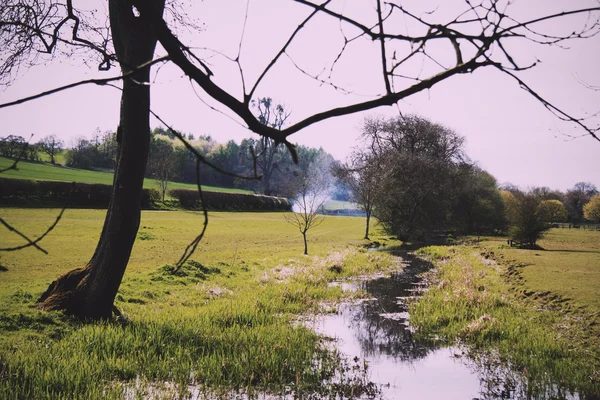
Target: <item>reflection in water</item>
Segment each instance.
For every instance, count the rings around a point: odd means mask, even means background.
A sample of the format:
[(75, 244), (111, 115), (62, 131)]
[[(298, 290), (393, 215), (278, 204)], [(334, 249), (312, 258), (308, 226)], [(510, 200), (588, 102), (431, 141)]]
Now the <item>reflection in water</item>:
[(431, 264), (405, 253), (401, 255), (408, 263), (404, 271), (389, 278), (381, 278), (363, 282), (359, 287), (366, 291), (372, 299), (356, 304), (340, 305), (338, 314), (322, 316), (313, 325), (318, 332), (338, 339), (337, 346), (341, 352), (351, 358), (357, 357), (366, 360), (369, 366), (371, 380), (381, 386), (383, 399), (532, 399), (536, 398), (569, 399), (579, 399), (577, 395), (566, 393), (552, 384), (537, 394), (531, 393), (532, 383), (520, 374), (510, 370), (500, 363), (494, 362), (492, 357), (484, 354), (469, 360), (459, 348), (444, 347), (441, 343), (416, 337), (408, 324), (408, 308), (410, 300), (425, 289), (420, 274), (431, 268)]
[(390, 278), (382, 278), (364, 282), (363, 288), (374, 300), (355, 305), (346, 306), (342, 313), (352, 324), (355, 337), (361, 348), (364, 357), (376, 357), (380, 354), (390, 356), (396, 361), (405, 362), (422, 358), (432, 351), (439, 347), (432, 341), (415, 340), (413, 333), (408, 324), (408, 298), (412, 297), (422, 288), (419, 274), (430, 268), (428, 263), (414, 258), (405, 273), (394, 275)]

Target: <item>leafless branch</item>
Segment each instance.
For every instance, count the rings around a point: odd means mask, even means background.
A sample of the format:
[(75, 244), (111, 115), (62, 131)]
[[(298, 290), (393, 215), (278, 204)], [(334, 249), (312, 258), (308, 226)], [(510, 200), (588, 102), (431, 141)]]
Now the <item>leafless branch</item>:
[(111, 82), (120, 81), (128, 78), (132, 76), (140, 70), (141, 70), (155, 64), (167, 61), (170, 56), (164, 56), (143, 64), (132, 70), (124, 74), (108, 78), (103, 78), (89, 79), (80, 81), (59, 87), (30, 96), (19, 99), (9, 102), (0, 104), (0, 109), (24, 103), (50, 95), (79, 86), (90, 84), (100, 85), (101, 86), (110, 84)]
[[(249, 93), (244, 95), (244, 103), (248, 105), (253, 96), (256, 89), (264, 77), (278, 60), (286, 51), (289, 46), (293, 41), (296, 36), (304, 27), (318, 12), (318, 10), (314, 10), (305, 20), (298, 25), (294, 31), (290, 36), (284, 45), (263, 71), (253, 86)], [(323, 4), (323, 8), (332, 1), (328, 0)]]
[(502, 72), (510, 76), (518, 82), (521, 88), (538, 100), (544, 107), (562, 121), (571, 122), (579, 126), (596, 140), (600, 141), (598, 134), (600, 127), (593, 128), (588, 126), (584, 123), (582, 118), (576, 118), (554, 105), (548, 101), (513, 73), (499, 66), (493, 65)]
[(13, 247), (5, 248), (0, 248), (0, 252), (5, 252), (21, 250), (29, 247), (33, 247), (38, 250), (45, 254), (48, 254), (48, 252), (37, 244), (46, 237), (57, 225), (61, 219), (69, 203), (70, 195), (64, 206), (58, 215), (53, 223), (47, 228), (45, 232), (36, 239), (32, 240), (27, 236), (11, 225), (0, 217), (0, 223), (6, 227), (9, 231), (13, 232), (27, 241), (27, 243), (23, 245)]
[(201, 161), (198, 157), (196, 160), (196, 182), (199, 195), (202, 207), (203, 216), (204, 220), (202, 229), (199, 235), (187, 246), (178, 262), (176, 264), (174, 270), (175, 272), (179, 270), (183, 265), (194, 253), (198, 245), (201, 241), (205, 233), (208, 226), (209, 219), (201, 183), (200, 178), (200, 165)]
[(181, 133), (174, 129), (164, 120), (157, 114), (154, 111), (150, 110), (150, 113), (158, 120), (183, 144), (185, 148), (193, 154), (198, 161), (223, 174), (229, 176), (241, 179), (250, 180), (258, 180), (262, 178), (256, 174), (256, 168), (254, 172), (254, 176), (248, 176), (236, 174), (221, 168), (207, 160), (204, 156), (185, 139)]

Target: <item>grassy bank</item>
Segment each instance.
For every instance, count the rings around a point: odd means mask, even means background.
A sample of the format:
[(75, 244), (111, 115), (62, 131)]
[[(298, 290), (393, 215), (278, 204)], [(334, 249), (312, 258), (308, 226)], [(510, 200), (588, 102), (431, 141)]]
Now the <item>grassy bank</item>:
[[(55, 312), (48, 313), (35, 310), (35, 300), (53, 279), (67, 270), (84, 265), (91, 255), (100, 232), (104, 212), (96, 210), (67, 210), (62, 222), (41, 244), (51, 253), (47, 257), (31, 249), (1, 254), (0, 291), (0, 398), (121, 398), (126, 395), (140, 399), (158, 394), (171, 398), (187, 393), (188, 389), (218, 391), (230, 389), (304, 393), (359, 393), (363, 377), (332, 350), (328, 350), (313, 332), (293, 323), (298, 314), (318, 310), (321, 303), (340, 300), (344, 296), (339, 287), (330, 287), (326, 282), (346, 276), (398, 269), (391, 256), (359, 250), (365, 219), (328, 217), (323, 224), (309, 234), (309, 256), (300, 256), (303, 249), (301, 237), (280, 213), (212, 213), (208, 233), (195, 256), (178, 274), (172, 274), (169, 267), (201, 228), (201, 215), (193, 212), (144, 212), (139, 235), (116, 302), (126, 318), (114, 323), (81, 324)], [(2, 217), (33, 237), (54, 219), (55, 210), (1, 209)], [(0, 241), (7, 247), (20, 243), (18, 236), (0, 231)]]
[(593, 396), (600, 395), (600, 314), (598, 304), (600, 285), (600, 236), (598, 232), (581, 232), (555, 229), (539, 244), (547, 250), (521, 250), (506, 248), (503, 241), (490, 240), (478, 246), (432, 247), (422, 248), (419, 253), (434, 260), (437, 269), (431, 274), (432, 286), (422, 299), (411, 306), (411, 323), (424, 335), (437, 335), (450, 342), (470, 343), (473, 356), (482, 350), (477, 358), (491, 370), (493, 365), (509, 367), (518, 372), (512, 382), (522, 392), (515, 397), (524, 396), (563, 398), (560, 386), (567, 390)]
[[(109, 172), (93, 171), (72, 168), (49, 164), (20, 161), (17, 170), (9, 170), (2, 173), (2, 178), (9, 178), (39, 180), (59, 181), (101, 184), (106, 184), (111, 185), (113, 180), (113, 173)], [(233, 193), (253, 193), (250, 191), (241, 189), (207, 186), (203, 186), (204, 190), (211, 191)], [(191, 184), (175, 182), (171, 182), (168, 189), (188, 189), (197, 190), (196, 184)], [(154, 179), (146, 178), (144, 181), (144, 188), (148, 188), (159, 189), (159, 183)], [(14, 160), (3, 157), (0, 157), (0, 169), (7, 168), (13, 164)]]

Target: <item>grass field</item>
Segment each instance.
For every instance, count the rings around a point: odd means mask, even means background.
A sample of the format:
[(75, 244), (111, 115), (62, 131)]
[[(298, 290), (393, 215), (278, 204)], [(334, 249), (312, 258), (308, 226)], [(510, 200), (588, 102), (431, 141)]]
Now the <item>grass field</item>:
[(565, 393), (555, 393), (555, 383), (560, 382), (573, 391), (580, 391), (584, 398), (597, 398), (600, 392), (600, 232), (562, 229), (552, 229), (539, 244), (545, 250), (524, 250), (505, 247), (506, 240), (490, 239), (476, 246), (468, 245), (450, 247), (438, 246), (418, 250), (422, 255), (433, 258), (437, 268), (430, 278), (434, 282), (421, 301), (411, 307), (411, 321), (422, 334), (438, 336), (451, 342), (458, 341), (472, 345), (470, 349), (484, 349), (487, 365), (509, 364), (521, 373), (522, 385), (533, 392), (519, 394), (533, 398), (564, 398)]
[[(113, 178), (113, 174), (108, 172), (92, 171), (78, 169), (48, 164), (19, 161), (17, 170), (10, 170), (1, 174), (3, 178), (61, 181), (87, 183), (112, 184)], [(253, 193), (249, 191), (241, 189), (203, 186), (204, 190), (211, 191), (234, 193)], [(196, 185), (176, 182), (171, 182), (168, 189), (196, 189)], [(157, 181), (153, 179), (146, 178), (144, 181), (144, 187), (158, 189), (159, 185)], [(4, 157), (0, 157), (0, 169), (7, 168), (15, 161)]]
[[(358, 394), (364, 379), (311, 331), (294, 322), (298, 314), (320, 309), (322, 302), (334, 302), (346, 296), (339, 287), (330, 287), (327, 282), (340, 277), (388, 271), (399, 267), (389, 255), (362, 251), (364, 218), (329, 217), (318, 227), (308, 232), (310, 256), (302, 256), (303, 246), (300, 233), (284, 221), (282, 213), (211, 213), (208, 233), (193, 258), (177, 276), (170, 273), (167, 264), (173, 264), (200, 229), (202, 221), (199, 212), (143, 212), (140, 230), (116, 303), (126, 317), (121, 323), (81, 324), (55, 312), (41, 312), (35, 308), (35, 300), (53, 279), (72, 268), (84, 266), (92, 254), (101, 229), (104, 212), (97, 210), (67, 210), (59, 226), (41, 243), (50, 253), (46, 256), (31, 249), (0, 254), (0, 382), (0, 398), (12, 399), (33, 398), (145, 398), (159, 394), (168, 398), (176, 398), (188, 390), (258, 390), (274, 392)], [(57, 211), (45, 209), (0, 209), (0, 213), (5, 220), (35, 238), (52, 221)], [(8, 247), (20, 244), (19, 237), (3, 229), (0, 233), (0, 244)], [(341, 266), (341, 273), (329, 269), (332, 265)]]
[(567, 300), (573, 307), (583, 307), (592, 312), (600, 313), (600, 231), (592, 231), (576, 229), (552, 229), (538, 243), (543, 250), (528, 250), (503, 247), (504, 242), (490, 239), (482, 244), (494, 251), (498, 255), (506, 260), (502, 263), (517, 265), (520, 278), (519, 284), (522, 289), (539, 293), (548, 292), (560, 296), (562, 300)]
[[(55, 163), (63, 165), (65, 165), (66, 161), (66, 158), (65, 151), (63, 151), (58, 154), (55, 154), (54, 159), (55, 159)], [(38, 152), (38, 156), (41, 160), (42, 161), (49, 163), (51, 161), (50, 157), (47, 153), (43, 152)]]

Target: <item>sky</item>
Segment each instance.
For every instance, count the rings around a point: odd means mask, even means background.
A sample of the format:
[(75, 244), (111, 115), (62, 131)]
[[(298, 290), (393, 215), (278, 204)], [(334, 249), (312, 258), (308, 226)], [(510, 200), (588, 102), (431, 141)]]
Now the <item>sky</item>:
[[(465, 137), (467, 154), (502, 183), (510, 182), (521, 187), (546, 186), (566, 191), (579, 181), (591, 182), (600, 188), (600, 143), (573, 125), (562, 123), (512, 79), (492, 69), (480, 69), (471, 74), (452, 77), (429, 90), (404, 99), (394, 106), (328, 120), (309, 127), (293, 135), (290, 141), (323, 149), (342, 161), (360, 142), (361, 120), (372, 115), (397, 116), (399, 112), (419, 114), (448, 127)], [(289, 57), (283, 56), (258, 86), (254, 97), (271, 97), (292, 112), (288, 122), (293, 124), (316, 112), (370, 98), (384, 91), (378, 43), (358, 39), (347, 48), (333, 70), (330, 81), (351, 93), (343, 93), (300, 72), (291, 61), (308, 73), (325, 78), (343, 43), (342, 32), (349, 37), (357, 32), (324, 15), (310, 21), (289, 48)], [(311, 12), (308, 8), (287, 0), (205, 0), (191, 3), (186, 10), (189, 19), (204, 27), (201, 31), (178, 28), (179, 37), (205, 60), (214, 73), (213, 80), (239, 98), (243, 92), (238, 66), (220, 54), (235, 58), (239, 49), (245, 84), (250, 87), (296, 27)], [(16, 106), (0, 109), (0, 137), (12, 134), (28, 137), (33, 133), (35, 142), (47, 135), (56, 134), (69, 144), (79, 137), (90, 137), (95, 130), (115, 130), (118, 123), (120, 92), (112, 87), (87, 85)], [(506, 45), (510, 53), (524, 65), (539, 59), (538, 67), (519, 75), (541, 94), (557, 105), (578, 116), (600, 112), (600, 91), (592, 91), (582, 85), (581, 81), (600, 87), (600, 36), (571, 42), (567, 46), (541, 46), (515, 39)], [(154, 69), (152, 81), (152, 109), (176, 129), (197, 135), (210, 135), (218, 141), (239, 140), (253, 135), (233, 114), (214, 102), (172, 65)], [(118, 75), (118, 69), (101, 73), (83, 56), (58, 57), (21, 72), (14, 83), (0, 92), (1, 103), (83, 79)], [(597, 6), (594, 0), (561, 1), (515, 0), (508, 10), (521, 19), (567, 8)], [(435, 1), (402, 1), (407, 8), (419, 14), (435, 10), (427, 19), (443, 21), (456, 14), (465, 3), (457, 0)], [(370, 25), (376, 20), (373, 0), (335, 0), (331, 6)], [(583, 20), (568, 17), (560, 23), (542, 26), (547, 32), (559, 33), (573, 31)], [(403, 73), (424, 75), (439, 72), (431, 62), (408, 63)], [(414, 32), (418, 27), (404, 19), (390, 19), (387, 26), (390, 32), (403, 33)], [(443, 64), (451, 64), (453, 53), (446, 44), (433, 44), (430, 50)], [(90, 9), (106, 10), (101, 0), (79, 0), (79, 4)], [(406, 53), (407, 47), (395, 46), (399, 55)], [(160, 126), (159, 122), (151, 120), (152, 126)], [(157, 55), (165, 54), (159, 47)]]

